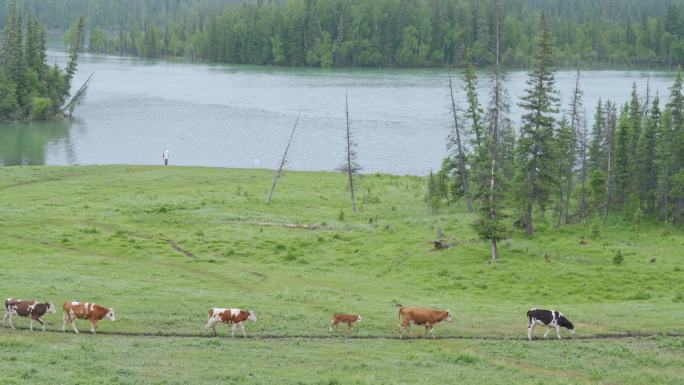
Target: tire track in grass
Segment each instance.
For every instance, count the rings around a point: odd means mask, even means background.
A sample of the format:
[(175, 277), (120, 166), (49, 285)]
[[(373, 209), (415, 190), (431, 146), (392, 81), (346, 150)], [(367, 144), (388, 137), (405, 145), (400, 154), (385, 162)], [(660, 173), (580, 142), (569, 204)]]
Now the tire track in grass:
[[(148, 263), (149, 261), (141, 261), (130, 256), (119, 256), (98, 251), (41, 240), (36, 239), (16, 234), (11, 234), (0, 231), (0, 237), (12, 239), (35, 245), (40, 244), (46, 247), (85, 255), (92, 255), (118, 262), (125, 261), (128, 263)], [(227, 280), (234, 286), (243, 291), (251, 292), (254, 291), (253, 286), (245, 284), (234, 276), (211, 270), (199, 269), (189, 265), (166, 259), (154, 260), (164, 266), (176, 269), (179, 271), (188, 272), (203, 278), (210, 277), (214, 279), (218, 282), (225, 282)], [(197, 258), (192, 261), (199, 261)]]

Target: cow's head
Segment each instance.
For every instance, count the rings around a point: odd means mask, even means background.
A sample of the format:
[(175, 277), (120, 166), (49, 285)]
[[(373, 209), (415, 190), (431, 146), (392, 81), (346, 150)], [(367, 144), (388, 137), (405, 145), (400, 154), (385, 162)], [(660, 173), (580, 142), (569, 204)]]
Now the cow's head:
[(115, 321), (115, 315), (113, 307), (111, 308), (109, 308), (108, 311), (105, 316), (106, 319), (111, 321)]
[(446, 310), (447, 314), (446, 321), (449, 322), (453, 322), (452, 315), (449, 309)]
[(562, 314), (558, 320), (558, 325), (565, 328), (569, 330), (571, 334), (574, 334), (574, 325), (564, 316)]
[(355, 322), (362, 322), (362, 317), (361, 315), (357, 315), (357, 318)]
[(54, 314), (56, 313), (56, 309), (53, 303), (49, 302), (48, 302), (45, 304), (47, 309), (46, 308), (46, 313)]
[(257, 322), (257, 318), (254, 312), (250, 310), (249, 309), (247, 319), (254, 322)]

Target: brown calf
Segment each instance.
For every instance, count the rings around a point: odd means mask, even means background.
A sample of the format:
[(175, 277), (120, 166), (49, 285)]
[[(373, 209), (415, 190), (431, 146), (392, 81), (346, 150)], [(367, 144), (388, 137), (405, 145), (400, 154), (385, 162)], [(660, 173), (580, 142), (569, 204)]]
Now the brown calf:
[(334, 315), (330, 323), (330, 327), (329, 331), (332, 332), (334, 327), (336, 332), (339, 331), (337, 326), (341, 323), (346, 323), (348, 326), (348, 333), (350, 334), (352, 330), (352, 324), (363, 321), (361, 315), (339, 314), (334, 314)]
[(244, 310), (232, 308), (233, 309), (217, 308), (211, 308), (208, 312), (209, 318), (204, 330), (206, 331), (211, 326), (216, 337), (217, 333), (215, 327), (218, 322), (232, 324), (231, 333), (231, 337), (234, 337), (236, 325), (239, 325), (245, 338), (246, 338), (246, 335), (244, 327), (244, 322), (249, 321), (257, 322), (257, 318), (254, 312), (250, 310)]
[(399, 310), (399, 314), (401, 322), (399, 326), (399, 333), (400, 339), (403, 338), (403, 331), (405, 327), (408, 331), (410, 336), (412, 335), (410, 327), (412, 323), (425, 326), (425, 335), (427, 338), (428, 330), (434, 339), (435, 338), (433, 330), (434, 325), (444, 320), (448, 322), (452, 322), (451, 314), (449, 310), (438, 310), (427, 308), (409, 307), (401, 306)]
[(36, 321), (41, 322), (42, 330), (45, 331), (45, 324), (41, 317), (48, 313), (53, 314), (57, 312), (53, 304), (49, 302), (39, 303), (36, 301), (25, 301), (17, 299), (8, 298), (5, 302), (5, 307), (6, 311), (2, 323), (3, 327), (8, 321), (13, 330), (15, 328), (12, 321), (12, 317), (15, 315), (30, 318), (30, 330), (33, 331), (33, 322)]
[(92, 334), (96, 333), (97, 324), (100, 320), (105, 319), (112, 321), (115, 321), (114, 308), (106, 308), (97, 304), (88, 302), (66, 302), (63, 306), (64, 313), (62, 331), (66, 332), (66, 322), (70, 323), (75, 333), (79, 333), (75, 325), (75, 320), (78, 319), (86, 320), (90, 321)]

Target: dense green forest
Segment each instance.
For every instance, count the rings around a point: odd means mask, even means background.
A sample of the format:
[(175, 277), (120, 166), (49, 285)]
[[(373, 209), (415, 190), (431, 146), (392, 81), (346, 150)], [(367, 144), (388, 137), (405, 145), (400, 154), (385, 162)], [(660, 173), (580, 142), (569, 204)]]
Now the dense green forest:
[[(407, 67), (461, 65), (467, 48), (472, 49), (478, 67), (490, 65), (494, 59), (492, 44), (494, 24), (494, 1), (466, 0), (291, 0), (284, 1), (190, 0), (71, 0), (57, 1), (23, 0), (24, 5), (53, 29), (65, 31), (81, 14), (87, 18), (89, 37), (86, 44), (91, 52), (148, 57), (185, 57), (195, 61), (296, 66), (323, 66)], [(547, 15), (556, 46), (554, 62), (560, 65), (606, 65), (675, 66), (684, 62), (684, 0), (506, 0), (503, 5), (506, 17), (502, 20), (501, 61), (507, 67), (528, 67), (531, 63), (533, 36), (539, 28), (540, 12)]]
[(593, 122), (587, 122), (584, 113), (582, 78), (579, 69), (569, 105), (561, 107), (558, 89), (555, 85), (554, 53), (556, 49), (548, 20), (543, 15), (540, 19), (541, 28), (534, 39), (533, 64), (528, 73), (527, 88), (517, 102), (523, 111), (521, 127), (515, 127), (510, 118), (510, 104), (506, 87), (506, 75), (500, 63), (493, 66), (488, 77), (488, 100), (484, 107), (477, 89), (478, 77), (470, 50), (466, 55), (463, 79), (464, 106), (459, 107), (453, 95), (460, 91), (452, 89), (453, 133), (447, 142), (452, 153), (445, 159), (439, 173), (430, 175), (425, 202), (435, 211), (452, 202), (464, 200), (470, 211), (479, 213), (475, 228), (482, 238), (492, 240), (492, 258), (496, 259), (496, 241), (507, 238), (511, 222), (531, 235), (535, 233), (535, 224), (551, 222), (557, 226), (589, 221), (595, 225), (594, 238), (600, 238), (600, 224), (616, 212), (631, 220), (638, 234), (640, 223), (647, 217), (678, 226), (684, 225), (684, 80), (680, 69), (667, 97), (662, 100), (649, 89), (639, 91), (634, 84), (629, 101), (622, 105), (609, 100), (599, 101), (595, 107)]
[[(0, 54), (0, 121), (17, 120), (47, 120), (63, 115), (65, 103), (70, 92), (71, 82), (76, 71), (79, 49), (73, 49), (65, 70), (47, 64), (46, 29), (30, 12), (24, 15), (18, 9), (16, 3), (12, 2), (5, 13)], [(76, 41), (82, 41), (84, 23), (82, 18), (75, 34)]]

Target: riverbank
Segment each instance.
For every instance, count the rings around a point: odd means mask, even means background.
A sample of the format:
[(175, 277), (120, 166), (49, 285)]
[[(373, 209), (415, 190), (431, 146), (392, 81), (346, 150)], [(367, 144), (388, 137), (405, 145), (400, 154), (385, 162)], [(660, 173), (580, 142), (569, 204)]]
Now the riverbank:
[[(616, 340), (588, 340), (583, 338), (610, 333), (682, 333), (682, 287), (681, 232), (659, 225), (644, 224), (639, 235), (629, 223), (614, 217), (594, 240), (590, 224), (555, 229), (542, 224), (533, 240), (516, 233), (501, 245), (502, 262), (487, 264), (488, 245), (474, 239), (472, 216), (456, 205), (434, 215), (423, 204), (424, 178), (377, 175), (365, 176), (357, 214), (351, 213), (344, 177), (338, 173), (286, 172), (270, 206), (264, 203), (273, 175), (269, 170), (133, 166), (92, 166), (84, 167), (0, 167), (0, 238), (2, 242), (0, 292), (4, 297), (39, 298), (60, 304), (67, 300), (92, 301), (116, 308), (117, 321), (100, 323), (102, 333), (201, 334), (209, 306), (232, 306), (254, 309), (260, 321), (246, 325), (248, 336), (293, 336), (284, 340), (243, 340), (102, 335), (42, 334), (0, 328), (0, 358), (8, 382), (61, 383), (87, 382), (95, 372), (103, 382), (142, 383), (232, 382), (237, 383), (425, 383), (436, 374), (465, 383), (556, 383), (681, 384), (684, 342), (681, 337), (631, 338)], [(397, 303), (452, 309), (455, 322), (436, 326), (436, 336), (495, 337), (503, 340), (453, 340), (417, 341), (333, 339), (321, 341), (295, 337), (328, 335), (328, 322), (333, 312), (361, 313), (365, 319), (355, 327), (355, 335), (366, 337), (397, 336)], [(526, 343), (526, 311), (531, 306), (561, 309), (577, 326), (576, 340)], [(455, 247), (437, 253), (429, 243), (440, 228)], [(60, 312), (47, 318), (51, 330), (60, 329)], [(625, 257), (622, 264), (612, 262), (618, 251)], [(229, 328), (218, 327), (224, 338)]]

